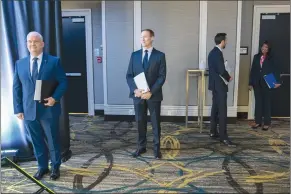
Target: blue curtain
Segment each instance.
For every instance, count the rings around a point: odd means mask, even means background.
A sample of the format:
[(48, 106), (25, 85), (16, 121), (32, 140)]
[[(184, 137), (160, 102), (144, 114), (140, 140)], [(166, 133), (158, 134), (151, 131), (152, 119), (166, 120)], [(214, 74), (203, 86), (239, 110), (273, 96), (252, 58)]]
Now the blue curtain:
[[(61, 57), (62, 27), (62, 22), (61, 1), (57, 0), (53, 1), (49, 0), (30, 1), (8, 0), (2, 0), (1, 25), (1, 32), (2, 36), (1, 45), (1, 105), (1, 149), (19, 149), (19, 157), (29, 157), (33, 155), (30, 137), (22, 122), (17, 119), (13, 112), (12, 93), (12, 82), (15, 62), (19, 59), (28, 56), (29, 54), (26, 44), (26, 36), (31, 31), (36, 31), (42, 34), (44, 39), (45, 45), (44, 52)], [(60, 126), (62, 154), (65, 155), (70, 151), (70, 140), (69, 121), (68, 114), (65, 102), (66, 96), (64, 96), (61, 103), (63, 112), (60, 119)]]

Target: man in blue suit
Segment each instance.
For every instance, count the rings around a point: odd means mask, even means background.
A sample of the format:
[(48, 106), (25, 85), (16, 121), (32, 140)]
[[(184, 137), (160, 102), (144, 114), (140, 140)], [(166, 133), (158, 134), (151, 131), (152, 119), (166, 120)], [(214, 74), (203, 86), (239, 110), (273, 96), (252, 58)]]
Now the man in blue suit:
[[(13, 94), (14, 112), (20, 120), (24, 120), (24, 123), (30, 133), (34, 149), (34, 153), (38, 162), (38, 170), (34, 177), (39, 180), (46, 174), (49, 173), (48, 162), (48, 149), (50, 154), (52, 169), (50, 177), (52, 180), (56, 180), (60, 175), (61, 156), (59, 134), (59, 117), (61, 113), (61, 105), (59, 103), (67, 88), (67, 79), (59, 58), (43, 53), (44, 42), (42, 36), (37, 32), (30, 32), (27, 36), (27, 47), (31, 55), (17, 61), (15, 65), (15, 72), (13, 82)], [(34, 95), (36, 80), (55, 80), (59, 83), (51, 97), (45, 99), (46, 103), (41, 103), (38, 101), (34, 101)], [(48, 147), (46, 145), (45, 139), (46, 139)]]
[[(130, 91), (129, 97), (133, 99), (134, 106), (135, 112), (135, 117), (138, 127), (138, 145), (137, 149), (133, 155), (133, 157), (137, 157), (146, 152), (146, 148), (147, 140), (146, 136), (147, 130), (147, 110), (149, 110), (151, 118), (152, 128), (154, 136), (154, 157), (159, 160), (162, 156), (160, 149), (160, 142), (161, 130), (160, 121), (161, 101), (163, 100), (162, 87), (165, 81), (166, 77), (166, 63), (165, 54), (153, 48), (152, 44), (154, 37), (154, 32), (150, 29), (146, 29), (141, 32), (141, 43), (143, 48), (139, 50), (132, 53), (130, 60), (126, 77), (127, 81)], [(133, 78), (144, 71), (146, 78), (149, 87), (147, 91), (143, 91), (138, 89)]]
[[(222, 51), (226, 46), (226, 33), (218, 33), (214, 39), (216, 45), (211, 51), (208, 56), (209, 78), (209, 85), (208, 89), (212, 91), (213, 98), (212, 100), (211, 119), (211, 123), (210, 138), (220, 138), (220, 141), (224, 144), (231, 147), (236, 147), (229, 139), (227, 133), (227, 101), (228, 83), (233, 79), (226, 70), (225, 65), (224, 59)], [(217, 128), (218, 120), (219, 122), (219, 133), (218, 135)]]

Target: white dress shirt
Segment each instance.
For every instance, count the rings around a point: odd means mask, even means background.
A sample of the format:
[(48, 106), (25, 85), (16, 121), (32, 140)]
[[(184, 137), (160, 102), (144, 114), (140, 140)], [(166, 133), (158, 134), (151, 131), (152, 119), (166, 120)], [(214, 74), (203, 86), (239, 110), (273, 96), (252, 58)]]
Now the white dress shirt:
[[(43, 53), (41, 53), (38, 57), (37, 55), (38, 61), (37, 59), (38, 68), (38, 72), (39, 72), (42, 60), (43, 56)], [(30, 72), (32, 76), (33, 66), (33, 61), (34, 63), (33, 59), (34, 57), (30, 55)]]
[(216, 44), (217, 49), (218, 47), (221, 52), (222, 52), (222, 49), (218, 46)]
[[(216, 47), (220, 49), (221, 52), (223, 52), (223, 51), (220, 47), (216, 45)], [(224, 65), (227, 66), (227, 61), (226, 59)]]
[(142, 63), (143, 61), (144, 56), (145, 54), (145, 50), (148, 50), (148, 61), (152, 52), (153, 48), (154, 47), (152, 47), (147, 49), (143, 48)]

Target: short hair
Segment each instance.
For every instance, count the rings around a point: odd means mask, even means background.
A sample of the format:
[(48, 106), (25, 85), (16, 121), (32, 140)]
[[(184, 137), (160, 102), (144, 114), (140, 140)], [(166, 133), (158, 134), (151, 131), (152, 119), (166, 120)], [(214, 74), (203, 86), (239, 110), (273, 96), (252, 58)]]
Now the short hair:
[(223, 40), (227, 40), (226, 39), (227, 34), (225, 33), (217, 33), (214, 39), (216, 45), (220, 44)]
[(149, 32), (151, 37), (154, 37), (155, 35), (153, 30), (149, 29), (143, 29), (141, 32), (145, 31)]
[(30, 36), (36, 36), (40, 38), (42, 42), (43, 40), (43, 38), (41, 34), (35, 31), (31, 31), (33, 32), (29, 32), (27, 36), (27, 40), (28, 40)]

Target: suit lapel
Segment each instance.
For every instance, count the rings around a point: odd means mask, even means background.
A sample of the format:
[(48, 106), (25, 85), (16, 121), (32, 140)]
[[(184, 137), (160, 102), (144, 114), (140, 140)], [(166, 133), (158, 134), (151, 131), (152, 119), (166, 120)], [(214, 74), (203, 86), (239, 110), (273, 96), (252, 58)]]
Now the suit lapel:
[[(265, 56), (265, 58), (262, 64), (262, 69), (264, 67), (265, 63), (268, 59), (268, 56)], [(263, 55), (261, 55), (259, 60), (259, 64), (260, 64), (261, 56)]]
[(25, 62), (26, 66), (27, 75), (30, 81), (33, 83), (32, 76), (31, 76), (30, 61), (30, 56), (27, 57)]
[(142, 55), (142, 51), (144, 50), (140, 49), (136, 54), (136, 60), (138, 60), (136, 64), (138, 65), (136, 66), (140, 66), (141, 69), (143, 69), (143, 65), (142, 60), (143, 60)]
[(43, 72), (48, 60), (47, 58), (49, 57), (44, 53), (43, 56), (40, 68), (38, 75), (38, 79), (42, 78), (41, 77), (41, 75)]
[(215, 45), (215, 48), (221, 57), (221, 58), (224, 64), (224, 59), (222, 51), (217, 47)]
[(153, 49), (149, 58), (148, 63), (147, 69), (144, 70), (147, 71), (148, 71), (152, 65), (155, 58), (156, 51), (153, 47)]
[(139, 62), (139, 64), (143, 65), (142, 64), (142, 49), (140, 49), (138, 53), (137, 51), (137, 58)]
[(154, 51), (156, 51), (154, 47), (152, 50), (152, 52), (149, 59), (148, 64), (148, 69), (149, 69), (153, 61), (153, 60), (155, 57), (156, 52)]

